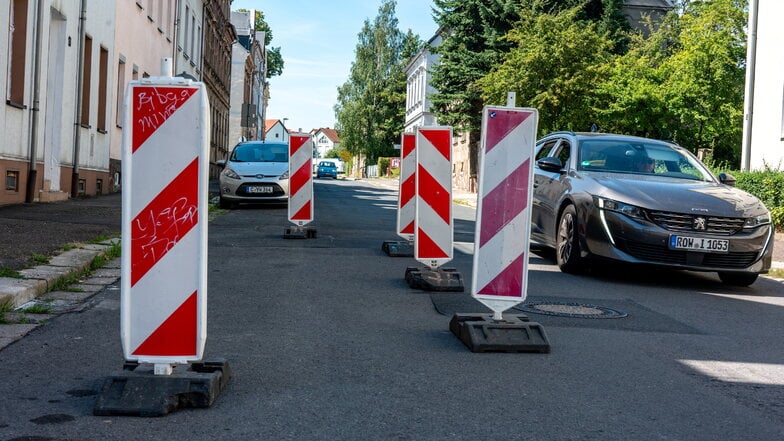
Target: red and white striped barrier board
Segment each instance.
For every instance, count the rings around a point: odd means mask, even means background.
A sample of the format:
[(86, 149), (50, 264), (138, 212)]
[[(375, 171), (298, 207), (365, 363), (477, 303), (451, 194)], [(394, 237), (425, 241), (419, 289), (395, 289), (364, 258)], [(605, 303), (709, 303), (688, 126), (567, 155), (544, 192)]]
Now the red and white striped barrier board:
[(416, 183), (416, 158), (415, 149), (416, 141), (414, 133), (403, 133), (401, 136), (401, 152), (398, 203), (397, 234), (404, 239), (409, 241), (414, 238), (414, 234)]
[(121, 335), (125, 359), (160, 364), (184, 363), (201, 359), (206, 336), (207, 266), (207, 222), (209, 118), (207, 92), (204, 84), (177, 78), (156, 78), (130, 82), (125, 95), (125, 129), (123, 137), (122, 248)]
[(417, 162), (416, 174), (415, 233), (414, 256), (416, 260), (435, 269), (453, 259), (452, 186), (452, 127), (431, 126), (417, 128), (416, 133), (415, 153)]
[(314, 220), (313, 193), (312, 166), (313, 142), (310, 136), (306, 134), (291, 134), (289, 140), (289, 171), (290, 175), (289, 186), (290, 193), (288, 207), (288, 220), (301, 227)]
[(480, 175), (472, 280), (472, 296), (487, 306), (497, 314), (525, 300), (527, 289), (528, 248), (530, 231), (534, 150), (538, 118), (538, 112), (535, 108), (488, 107), (484, 108), (480, 157), (481, 170)]

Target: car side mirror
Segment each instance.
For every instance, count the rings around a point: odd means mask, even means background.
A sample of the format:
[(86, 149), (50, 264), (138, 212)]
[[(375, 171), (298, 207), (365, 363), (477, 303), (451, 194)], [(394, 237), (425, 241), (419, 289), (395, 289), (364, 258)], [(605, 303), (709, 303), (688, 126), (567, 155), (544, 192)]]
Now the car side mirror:
[(564, 166), (560, 159), (556, 157), (545, 157), (536, 161), (540, 169), (550, 172), (561, 172)]
[(723, 184), (734, 187), (736, 183), (736, 178), (732, 175), (728, 173), (720, 173), (718, 176), (720, 182)]
[(216, 160), (216, 165), (222, 169), (225, 168), (226, 162), (226, 160), (218, 160), (217, 162)]

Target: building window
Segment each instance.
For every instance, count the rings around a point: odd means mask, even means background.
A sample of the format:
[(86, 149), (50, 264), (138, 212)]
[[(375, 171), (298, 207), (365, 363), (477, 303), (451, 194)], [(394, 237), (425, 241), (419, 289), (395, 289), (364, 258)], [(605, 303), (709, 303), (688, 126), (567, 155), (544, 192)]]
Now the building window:
[(78, 195), (85, 195), (86, 193), (86, 179), (79, 179), (78, 182)]
[(19, 171), (12, 171), (6, 171), (5, 190), (9, 191), (19, 192)]
[(138, 81), (139, 68), (138, 66), (134, 64), (132, 68), (132, 80), (136, 81), (137, 79)]
[(84, 50), (83, 77), (82, 90), (81, 116), (80, 123), (87, 128), (89, 124), (90, 106), (91, 88), (90, 89), (91, 81), (92, 55), (92, 38), (85, 35)]
[(11, 0), (9, 11), (10, 15), (9, 32), (8, 36), (9, 40), (7, 71), (8, 78), (7, 83), (7, 103), (18, 107), (22, 107), (24, 102), (24, 92), (26, 57), (26, 48), (28, 4), (28, 0)]
[(196, 57), (196, 48), (195, 41), (196, 25), (195, 16), (194, 16), (192, 17), (191, 18), (191, 32), (190, 39), (191, 39), (190, 43), (191, 53), (192, 51), (191, 63), (195, 63)]
[(103, 194), (103, 183), (102, 179), (97, 179), (96, 182), (96, 195), (100, 195)]
[(97, 130), (100, 132), (107, 133), (107, 98), (108, 76), (108, 70), (109, 54), (107, 49), (101, 47), (100, 50), (99, 69), (98, 102), (98, 111)]
[(116, 118), (116, 124), (118, 128), (122, 128), (123, 124), (123, 103), (124, 99), (125, 79), (125, 59), (121, 56), (118, 62), (117, 89)]
[(189, 32), (190, 20), (189, 21), (190, 10), (187, 4), (185, 8), (184, 23), (184, 31), (182, 35), (183, 44), (182, 44), (184, 57), (187, 59), (189, 55), (189, 49), (187, 44), (189, 40), (189, 35), (188, 37)]

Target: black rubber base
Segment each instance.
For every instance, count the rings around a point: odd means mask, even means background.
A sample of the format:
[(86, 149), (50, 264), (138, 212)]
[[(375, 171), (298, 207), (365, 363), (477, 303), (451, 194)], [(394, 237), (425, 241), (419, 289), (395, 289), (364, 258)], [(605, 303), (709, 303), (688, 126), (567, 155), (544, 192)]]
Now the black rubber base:
[(317, 238), (317, 230), (313, 228), (307, 227), (298, 227), (295, 226), (291, 227), (286, 227), (284, 231), (283, 237), (286, 239), (300, 239)]
[(538, 323), (529, 321), (528, 317), (522, 314), (504, 314), (502, 321), (493, 320), (493, 314), (483, 313), (456, 313), (450, 321), (450, 330), (473, 352), (529, 352), (550, 353), (550, 345), (543, 327)]
[(125, 363), (123, 371), (112, 375), (106, 379), (96, 400), (93, 411), (93, 415), (116, 415), (150, 417), (162, 416), (182, 408), (205, 408), (211, 406), (226, 386), (232, 374), (227, 360), (217, 359), (208, 361), (195, 362), (190, 365), (176, 365), (171, 375), (153, 375), (153, 365), (139, 364), (131, 362)]
[(405, 274), (405, 280), (411, 288), (429, 291), (450, 292), (464, 292), (464, 286), (461, 274), (453, 268), (441, 268), (433, 269), (429, 267), (418, 268), (416, 267), (407, 267)]
[(407, 241), (384, 241), (382, 244), (382, 250), (391, 257), (414, 257), (414, 249), (411, 243)]

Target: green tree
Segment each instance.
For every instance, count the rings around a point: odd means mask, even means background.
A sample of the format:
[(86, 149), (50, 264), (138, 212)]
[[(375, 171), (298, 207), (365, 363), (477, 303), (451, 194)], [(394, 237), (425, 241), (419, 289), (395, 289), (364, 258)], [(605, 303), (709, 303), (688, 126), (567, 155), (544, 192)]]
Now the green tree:
[(611, 72), (597, 88), (607, 101), (607, 106), (600, 110), (604, 127), (614, 131), (675, 140), (695, 152), (701, 148), (713, 149), (712, 157), (718, 162), (726, 162), (736, 168), (739, 164), (742, 129), (746, 26), (745, 3), (741, 0), (722, 0), (700, 1), (694, 0), (684, 4), (681, 14), (672, 13), (649, 38), (636, 37), (628, 54), (617, 59), (611, 68)]
[(593, 111), (595, 97), (594, 88), (605, 74), (606, 63), (612, 58), (613, 41), (607, 37), (607, 32), (601, 32), (599, 23), (578, 18), (585, 15), (582, 7), (575, 7), (552, 14), (535, 12), (532, 8), (521, 12), (521, 19), (507, 35), (505, 39), (514, 45), (501, 64), (490, 73), (476, 82), (482, 88), (482, 97), (487, 103), (504, 104), (507, 90), (517, 92), (517, 103), (538, 108), (540, 113), (539, 126), (540, 132), (545, 133), (556, 130), (588, 130), (597, 119)]
[(338, 97), (335, 109), (338, 129), (341, 133), (341, 143), (351, 154), (361, 154), (366, 156), (367, 163), (375, 162), (378, 156), (394, 155), (393, 144), (398, 140), (405, 121), (405, 93), (406, 89), (405, 64), (415, 49), (421, 46), (419, 38), (410, 32), (403, 34), (398, 28), (398, 21), (395, 15), (396, 2), (392, 0), (384, 0), (379, 8), (378, 14), (373, 21), (365, 20), (363, 27), (358, 36), (358, 41), (355, 52), (355, 60), (352, 64), (348, 81), (338, 88)]

